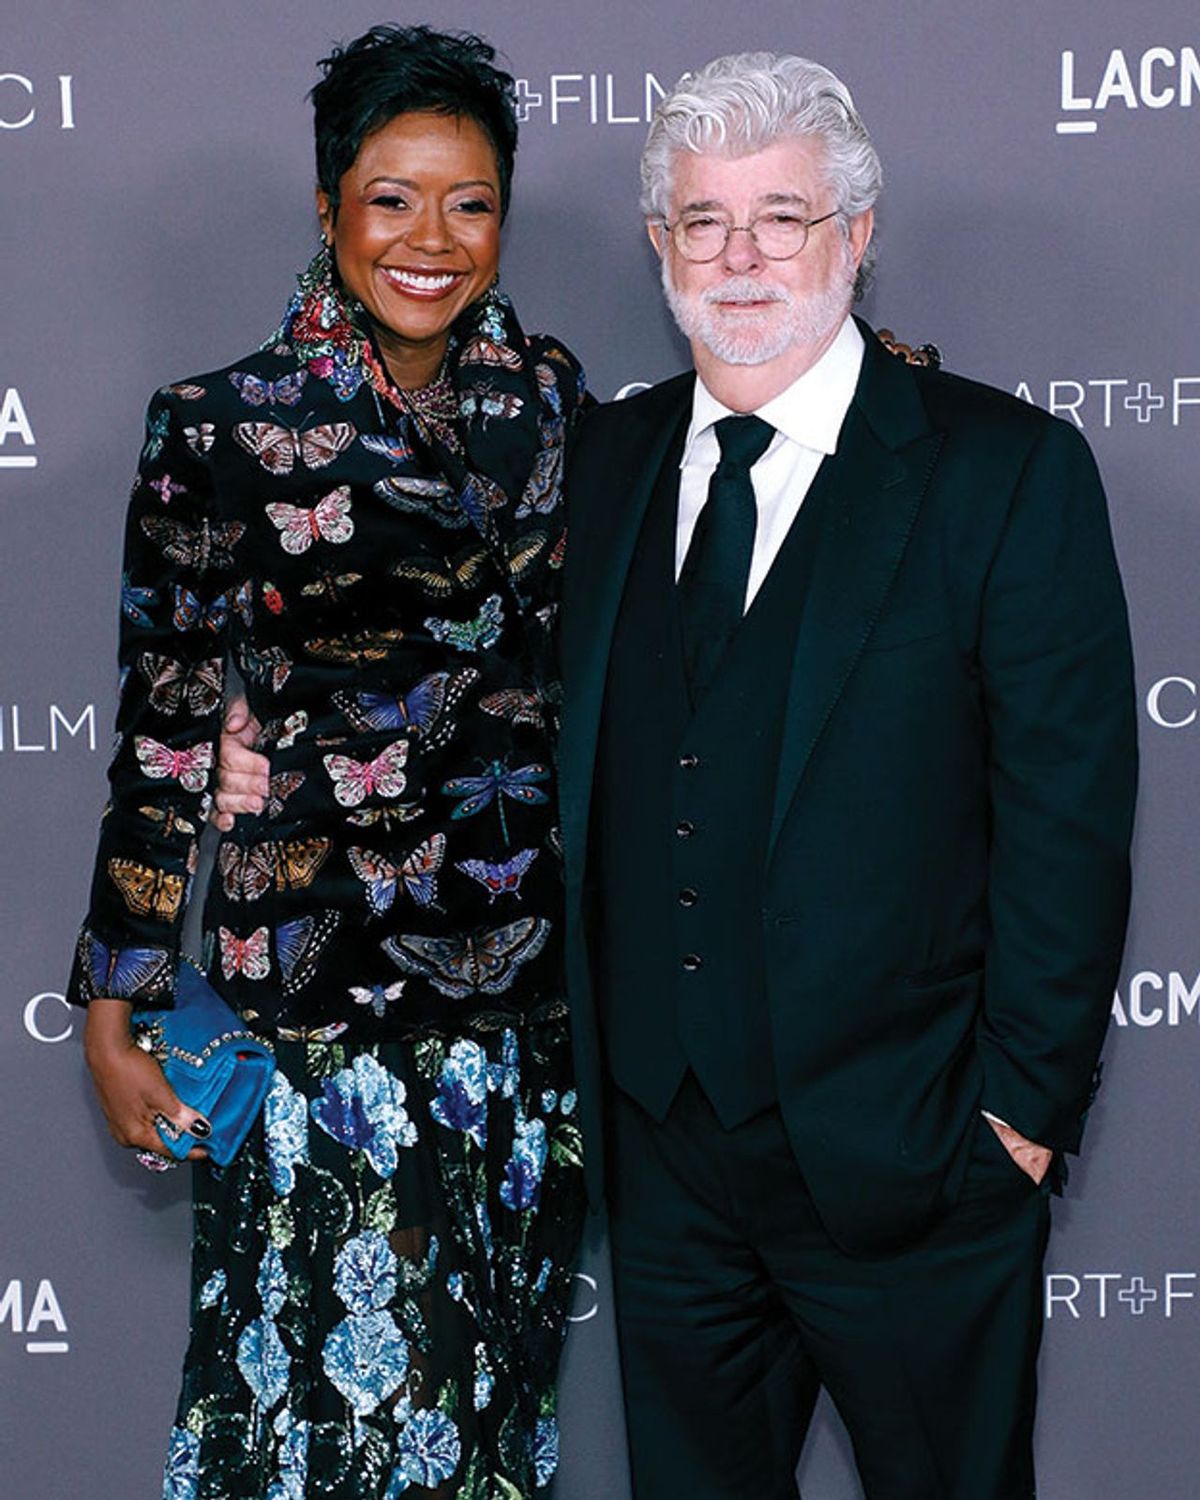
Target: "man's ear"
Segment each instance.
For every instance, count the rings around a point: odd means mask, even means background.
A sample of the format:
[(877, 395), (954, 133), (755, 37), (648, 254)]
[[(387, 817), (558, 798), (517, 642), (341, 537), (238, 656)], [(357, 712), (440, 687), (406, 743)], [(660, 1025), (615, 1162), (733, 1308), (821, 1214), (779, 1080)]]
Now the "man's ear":
[(662, 220), (656, 217), (647, 217), (645, 223), (648, 236), (657, 254), (661, 258), (665, 252), (667, 240), (667, 232)]
[(869, 209), (849, 220), (847, 234), (856, 269), (861, 263), (872, 236), (874, 220), (873, 209)]

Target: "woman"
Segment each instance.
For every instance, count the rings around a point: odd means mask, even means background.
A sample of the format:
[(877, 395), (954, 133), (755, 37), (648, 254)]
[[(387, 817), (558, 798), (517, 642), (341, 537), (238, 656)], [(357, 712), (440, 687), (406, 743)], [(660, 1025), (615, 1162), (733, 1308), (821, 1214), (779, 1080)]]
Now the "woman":
[(167, 1497), (529, 1496), (555, 1468), (554, 1382), (583, 1207), (560, 952), (560, 892), (551, 743), (557, 697), (550, 646), (564, 536), (560, 487), (564, 443), (584, 401), (580, 367), (557, 342), (524, 335), (495, 282), (516, 138), (512, 81), (478, 38), (380, 26), (328, 58), (314, 96), (321, 245), (270, 344), (227, 369), (170, 385), (155, 396), (129, 515), (121, 647), (124, 678), (108, 811), (70, 994), (88, 1007), (86, 1055), (114, 1136), (148, 1153), (160, 1146), (156, 1117), (202, 1144), (208, 1124), (173, 1096), (155, 1062), (130, 1042), (131, 1009), (170, 1006), (186, 892), (208, 796), (228, 658), (237, 664), (272, 760), (268, 806), (223, 839), (205, 909), (209, 977), (251, 1027), (274, 1042), (278, 1067), (260, 1125), (228, 1172), (196, 1172), (192, 1329), (165, 1481)]

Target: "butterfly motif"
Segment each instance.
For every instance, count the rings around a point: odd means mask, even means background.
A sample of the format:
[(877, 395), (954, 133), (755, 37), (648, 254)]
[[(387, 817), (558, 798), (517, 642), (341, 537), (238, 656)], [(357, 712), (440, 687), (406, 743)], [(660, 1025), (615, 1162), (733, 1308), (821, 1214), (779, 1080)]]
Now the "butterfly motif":
[(107, 861), (108, 874), (122, 896), (128, 909), (138, 915), (150, 916), (169, 921), (177, 915), (183, 899), (186, 883), (184, 875), (168, 872), (127, 859), (113, 858)]
[(535, 459), (519, 505), (514, 513), (514, 519), (522, 519), (532, 514), (548, 514), (560, 504), (564, 447), (560, 443), (540, 448)]
[(461, 800), (451, 813), (451, 818), (457, 821), (476, 815), (495, 802), (499, 813), (502, 834), (507, 845), (510, 841), (505, 814), (505, 798), (528, 805), (545, 804), (550, 796), (536, 784), (549, 780), (550, 770), (546, 765), (534, 763), (510, 770), (502, 761), (492, 761), (479, 776), (452, 778), (444, 783), (442, 790), (444, 794)]
[(479, 701), (480, 708), (490, 715), (508, 720), (516, 725), (527, 725), (538, 728), (545, 728), (545, 699), (540, 691), (515, 688), (506, 688), (484, 695)]
[(383, 798), (397, 798), (404, 791), (407, 779), (403, 771), (408, 752), (408, 740), (400, 739), (385, 747), (376, 758), (369, 762), (359, 761), (345, 755), (335, 753), (323, 756), (323, 762), (334, 785), (334, 795), (339, 804), (345, 807), (355, 807), (376, 791)]
[(163, 504), (168, 504), (177, 495), (187, 493), (187, 486), (172, 479), (169, 473), (165, 473), (157, 479), (149, 482), (149, 487), (156, 491)]
[(158, 602), (159, 596), (156, 589), (133, 585), (127, 572), (122, 574), (121, 597), (121, 610), (126, 619), (142, 628), (152, 628), (153, 622), (146, 609)]
[(491, 419), (511, 419), (517, 416), (523, 408), (524, 403), (522, 398), (513, 394), (498, 392), (489, 385), (474, 385), (463, 392), (459, 399), (459, 410), (462, 417), (469, 422), (477, 418), (485, 429)]
[(215, 441), (215, 426), (210, 422), (203, 422), (194, 426), (185, 426), (183, 430), (185, 439), (189, 448), (198, 456), (203, 456), (211, 450)]
[(481, 334), (468, 343), (461, 356), (463, 362), (483, 364), (513, 370), (520, 370), (523, 364), (521, 357), (514, 349), (500, 342)]
[(544, 363), (538, 363), (535, 367), (535, 378), (541, 395), (556, 416), (561, 417), (563, 409), (561, 395), (558, 388), (557, 376), (550, 366)]
[(275, 932), (276, 953), (282, 978), (282, 995), (287, 998), (310, 982), (315, 973), (321, 954), (335, 932), (341, 916), (333, 910), (317, 914), (311, 914), (280, 925)]
[(186, 401), (192, 401), (200, 399), (206, 394), (206, 387), (195, 383), (187, 382), (167, 386), (167, 391)]
[(244, 523), (235, 521), (211, 523), (206, 519), (196, 528), (170, 517), (147, 514), (140, 519), (141, 529), (171, 561), (203, 571), (209, 567), (230, 568), (233, 564), (232, 549), (246, 531)]
[(398, 432), (394, 434), (360, 434), (360, 441), (365, 448), (372, 453), (386, 458), (393, 464), (405, 463), (413, 457), (414, 451), (404, 436)]
[(302, 595), (308, 597), (326, 597), (335, 602), (340, 601), (344, 590), (362, 580), (363, 575), (355, 571), (334, 576), (325, 573), (319, 579), (304, 585), (301, 590)]
[(390, 570), (394, 576), (419, 584), (426, 593), (438, 598), (448, 597), (458, 587), (469, 587), (478, 576), (489, 555), (485, 548), (470, 553), (453, 564), (449, 559), (429, 556), (418, 556), (393, 564)]
[(149, 700), (153, 707), (168, 715), (174, 715), (185, 702), (192, 715), (198, 716), (211, 712), (221, 701), (224, 683), (223, 660), (217, 657), (190, 664), (165, 655), (143, 652), (138, 658), (138, 670), (149, 685)]
[(282, 613), (285, 606), (285, 602), (281, 592), (271, 580), (263, 580), (261, 588), (263, 602), (266, 608), (273, 614), (278, 615)]
[(136, 756), (144, 775), (151, 779), (176, 779), (187, 790), (201, 793), (205, 788), (212, 763), (213, 750), (211, 743), (205, 742), (184, 750), (174, 750), (149, 736), (139, 735), (134, 740)]
[(269, 647), (259, 651), (244, 643), (240, 655), (244, 673), (252, 682), (263, 683), (269, 681), (273, 692), (279, 692), (286, 683), (293, 667), (292, 659), (279, 647)]
[(386, 987), (377, 983), (369, 987), (351, 986), (349, 992), (356, 1004), (370, 1007), (376, 1017), (382, 1017), (386, 1012), (387, 1007), (399, 999), (407, 982), (401, 979)]
[(511, 894), (520, 899), (520, 885), (524, 876), (540, 852), (534, 848), (517, 851), (510, 859), (498, 864), (483, 860), (470, 859), (459, 862), (456, 867), (481, 884), (488, 893), (491, 905), (499, 895)]
[(231, 900), (255, 901), (273, 887), (279, 892), (307, 888), (312, 883), (332, 849), (332, 839), (313, 837), (280, 843), (268, 841), (243, 849), (232, 843), (223, 843), (218, 852), (217, 862), (226, 896)]
[(479, 677), (478, 671), (468, 668), (453, 674), (445, 671), (426, 675), (406, 692), (398, 695), (363, 692), (333, 694), (333, 702), (358, 732), (400, 730), (426, 737), (431, 744), (443, 744), (453, 731), (453, 726), (443, 725), (440, 733), (434, 738), (434, 728)]
[(477, 616), (469, 620), (460, 622), (430, 617), (423, 622), (433, 639), (441, 643), (448, 644), (457, 650), (478, 652), (488, 649), (500, 639), (503, 626), (503, 604), (500, 594), (491, 594), (484, 602)]
[(520, 966), (537, 956), (544, 946), (552, 926), (547, 919), (528, 916), (493, 930), (442, 937), (405, 933), (385, 939), (381, 947), (403, 972), (425, 978), (440, 992), (458, 1000), (475, 993), (498, 994), (510, 987)]
[(550, 554), (547, 565), (554, 570), (561, 569), (565, 560), (567, 537), (567, 529), (564, 527)]
[(384, 831), (389, 831), (422, 815), (425, 809), (417, 803), (402, 804), (392, 806), (363, 809), (347, 815), (346, 822), (356, 827), (369, 827), (381, 824)]
[(281, 534), (279, 539), (284, 551), (292, 555), (303, 554), (317, 539), (337, 544), (348, 542), (354, 533), (354, 523), (349, 513), (351, 508), (351, 494), (349, 486), (341, 486), (324, 497), (311, 509), (298, 507), (285, 502), (274, 502), (266, 505), (266, 514)]
[(88, 932), (80, 937), (83, 998), (109, 997), (123, 999), (149, 999), (166, 989), (170, 980), (170, 955), (167, 950), (151, 947), (131, 947), (110, 949)]
[(297, 371), (286, 374), (276, 381), (261, 378), (249, 372), (234, 371), (229, 374), (229, 379), (246, 403), (252, 406), (275, 405), (294, 406), (299, 402), (307, 376), (307, 371)]
[(156, 460), (161, 453), (170, 424), (170, 413), (161, 409), (156, 415), (147, 421), (146, 436), (141, 456), (143, 461), (148, 463)]
[(227, 596), (229, 603), (248, 630), (251, 626), (253, 621), (253, 585), (251, 580), (247, 579)]
[(306, 779), (305, 773), (297, 771), (279, 772), (268, 779), (268, 798), (266, 812), (268, 817), (275, 818), (281, 814), (287, 801), (299, 788)]
[(272, 720), (263, 729), (260, 739), (260, 744), (273, 745), (279, 749), (289, 749), (308, 728), (308, 715), (306, 710), (297, 710), (282, 720)]
[(389, 476), (376, 482), (373, 488), (377, 495), (394, 508), (403, 512), (423, 514), (447, 529), (461, 529), (469, 524), (471, 519), (458, 500), (451, 486), (443, 480), (396, 476)]
[(231, 980), (239, 971), (249, 980), (263, 980), (270, 974), (269, 929), (265, 926), (260, 926), (244, 938), (221, 925), (218, 930), (222, 972), (226, 980)]
[(164, 837), (169, 837), (177, 830), (190, 837), (196, 834), (196, 825), (182, 816), (173, 808), (164, 809), (150, 805), (138, 807), (137, 812), (145, 818), (161, 825), (161, 832)]
[(398, 867), (369, 849), (353, 846), (346, 851), (355, 874), (365, 883), (368, 906), (375, 915), (383, 915), (391, 908), (399, 883), (419, 906), (428, 907), (436, 903), (436, 878), (444, 857), (446, 842), (444, 834), (435, 833), (411, 852)]
[(318, 425), (300, 430), (266, 422), (250, 422), (234, 425), (233, 436), (240, 446), (257, 458), (262, 466), (272, 474), (287, 475), (291, 473), (298, 458), (307, 469), (316, 470), (329, 466), (353, 441), (357, 431), (351, 423), (345, 422)]
[(405, 638), (405, 632), (399, 628), (382, 631), (360, 632), (350, 637), (319, 637), (305, 642), (305, 650), (317, 659), (341, 662), (363, 663), (369, 661), (382, 661), (386, 659), (392, 646)]
[(206, 605), (193, 593), (185, 587), (177, 584), (172, 586), (174, 604), (172, 620), (175, 628), (185, 633), (203, 626), (217, 633), (223, 630), (228, 620), (229, 610), (228, 594), (223, 593), (218, 595)]

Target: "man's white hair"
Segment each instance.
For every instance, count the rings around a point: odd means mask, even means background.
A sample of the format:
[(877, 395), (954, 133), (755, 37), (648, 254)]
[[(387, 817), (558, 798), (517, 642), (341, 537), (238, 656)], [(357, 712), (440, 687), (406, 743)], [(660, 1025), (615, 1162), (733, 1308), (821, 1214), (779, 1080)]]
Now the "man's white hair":
[[(719, 57), (695, 73), (685, 73), (655, 111), (641, 159), (641, 209), (648, 218), (668, 220), (672, 167), (677, 151), (688, 150), (698, 154), (713, 152), (736, 157), (751, 154), (781, 140), (802, 136), (816, 140), (822, 149), (825, 173), (844, 234), (849, 219), (873, 207), (883, 182), (880, 161), (847, 87), (830, 70), (815, 62), (795, 56), (758, 52)], [(874, 262), (873, 246), (869, 246), (856, 280), (855, 295), (860, 297), (868, 282)]]

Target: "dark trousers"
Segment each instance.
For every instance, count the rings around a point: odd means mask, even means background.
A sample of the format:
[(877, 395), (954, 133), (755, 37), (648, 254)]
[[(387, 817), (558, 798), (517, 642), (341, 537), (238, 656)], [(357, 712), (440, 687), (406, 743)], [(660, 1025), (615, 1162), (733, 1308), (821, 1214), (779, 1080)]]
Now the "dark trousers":
[(836, 1247), (822, 1228), (774, 1108), (727, 1132), (690, 1074), (661, 1126), (619, 1090), (611, 1097), (611, 1231), (619, 1334), (636, 1500), (795, 1500), (795, 1471), (818, 1389), (826, 1387), (849, 1432), (867, 1500), (1031, 1500), (1035, 1365), (1042, 1323), (1041, 1270), (1049, 1220), (1048, 1199), (1012, 1161), (986, 1121), (980, 1118), (965, 1184), (956, 1204), (915, 1244), (887, 1257), (851, 1257)]

